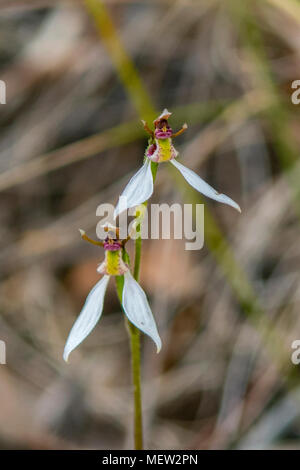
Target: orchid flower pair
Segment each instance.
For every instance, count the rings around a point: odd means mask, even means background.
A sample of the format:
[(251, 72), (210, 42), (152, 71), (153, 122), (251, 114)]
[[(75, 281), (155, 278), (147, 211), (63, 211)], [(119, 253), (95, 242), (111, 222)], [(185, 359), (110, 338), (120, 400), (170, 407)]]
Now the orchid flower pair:
[(67, 362), (70, 353), (90, 334), (99, 320), (102, 314), (105, 294), (109, 280), (111, 276), (120, 276), (124, 275), (124, 284), (122, 296), (122, 307), (128, 319), (132, 323), (140, 330), (151, 337), (155, 343), (157, 348), (157, 353), (161, 348), (161, 340), (158, 333), (155, 321), (145, 294), (143, 290), (131, 274), (128, 264), (123, 259), (124, 247), (129, 238), (125, 240), (119, 240), (119, 229), (108, 224), (105, 230), (109, 233), (103, 242), (93, 240), (88, 237), (83, 230), (80, 230), (82, 238), (98, 246), (103, 246), (105, 253), (105, 260), (98, 266), (97, 271), (103, 275), (102, 279), (93, 287), (88, 296), (81, 312), (74, 324), (71, 330), (65, 346), (63, 357)]
[[(131, 274), (128, 264), (124, 260), (125, 244), (131, 236), (124, 240), (119, 240), (119, 229), (110, 225), (105, 229), (108, 233), (104, 242), (91, 240), (84, 231), (80, 230), (82, 238), (98, 246), (103, 246), (105, 253), (105, 260), (98, 266), (97, 271), (104, 276), (93, 288), (88, 296), (81, 312), (74, 324), (67, 340), (64, 351), (64, 358), (67, 362), (70, 353), (90, 334), (102, 315), (105, 292), (111, 276), (124, 276), (124, 283), (122, 295), (122, 307), (130, 322), (154, 340), (158, 353), (161, 347), (161, 342), (153, 316), (145, 294), (140, 286)], [(226, 195), (220, 194), (195, 173), (176, 160), (178, 153), (173, 146), (172, 139), (184, 132), (188, 128), (186, 124), (175, 134), (167, 122), (171, 114), (166, 108), (154, 122), (155, 131), (150, 130), (147, 123), (143, 121), (144, 128), (150, 135), (149, 144), (146, 150), (143, 166), (131, 179), (125, 188), (120, 198), (114, 213), (115, 218), (124, 210), (141, 205), (149, 199), (153, 192), (153, 179), (151, 162), (161, 163), (170, 161), (181, 173), (188, 183), (199, 192), (217, 201), (227, 204), (241, 212), (239, 205)]]

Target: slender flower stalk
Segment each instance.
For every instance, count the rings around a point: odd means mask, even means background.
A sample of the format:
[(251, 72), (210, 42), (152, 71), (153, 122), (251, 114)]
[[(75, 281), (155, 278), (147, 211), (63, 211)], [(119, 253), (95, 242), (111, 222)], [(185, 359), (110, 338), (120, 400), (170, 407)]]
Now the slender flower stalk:
[[(140, 335), (139, 330), (128, 322), (128, 329), (130, 337), (132, 361), (132, 371), (134, 390), (134, 426), (135, 448), (137, 450), (143, 449), (143, 431), (142, 408), (141, 381), (141, 364), (140, 341)], [(134, 272), (134, 277), (137, 282), (139, 281), (139, 277), (141, 258), (142, 241), (140, 231), (141, 233), (141, 222), (136, 226), (136, 231), (139, 236), (135, 239), (135, 249)]]
[[(129, 337), (131, 354), (132, 380), (134, 392), (134, 436), (135, 450), (143, 450), (143, 430), (142, 407), (141, 373), (141, 362), (140, 339), (140, 332), (133, 324), (126, 319), (126, 325)], [(139, 278), (139, 272), (141, 257), (141, 236), (139, 236), (141, 228), (141, 222), (138, 223), (135, 228), (136, 235), (135, 246), (134, 277), (138, 283)], [(122, 277), (117, 277), (116, 280), (119, 299), (122, 300), (124, 284)], [(137, 210), (137, 220), (141, 215)]]
[[(134, 432), (135, 450), (143, 450), (143, 430), (142, 407), (141, 374), (140, 334), (139, 330), (127, 320), (126, 321), (130, 342), (131, 352), (132, 374), (132, 379), (134, 390)], [(147, 201), (137, 208), (135, 222), (132, 229), (135, 233), (135, 248), (134, 271), (134, 277), (137, 282), (139, 281), (140, 266), (141, 262), (142, 246), (141, 229), (147, 203)], [(116, 277), (117, 289), (120, 301), (122, 299), (123, 285), (122, 277)], [(157, 164), (152, 162), (151, 168), (153, 179), (153, 183), (155, 182), (157, 170)]]
[[(142, 407), (141, 376), (141, 365), (140, 342), (140, 333), (138, 329), (127, 320), (127, 327), (130, 340), (131, 350), (132, 374), (132, 378), (134, 389), (134, 431), (135, 449), (139, 450), (143, 449), (143, 430)], [(141, 260), (142, 248), (141, 227), (145, 212), (142, 205), (136, 210), (137, 223), (134, 229), (136, 233), (135, 246), (134, 273), (134, 277), (137, 282), (139, 281), (139, 277)], [(153, 174), (153, 180), (155, 182), (157, 166), (153, 164), (152, 172)], [(146, 206), (147, 202), (143, 204)]]

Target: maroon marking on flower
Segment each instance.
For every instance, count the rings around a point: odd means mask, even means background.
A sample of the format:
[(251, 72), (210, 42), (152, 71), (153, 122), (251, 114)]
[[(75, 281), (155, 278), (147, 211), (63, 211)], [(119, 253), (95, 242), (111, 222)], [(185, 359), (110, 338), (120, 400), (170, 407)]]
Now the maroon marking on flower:
[(169, 127), (165, 130), (157, 128), (155, 130), (155, 137), (159, 139), (167, 139), (172, 137), (173, 132), (171, 128)]
[(121, 249), (122, 248), (122, 244), (119, 242), (115, 240), (112, 240), (108, 238), (107, 237), (103, 244), (104, 250), (111, 251), (117, 251)]
[(156, 150), (157, 146), (156, 144), (152, 144), (148, 147), (147, 152), (147, 157), (149, 157), (153, 155)]

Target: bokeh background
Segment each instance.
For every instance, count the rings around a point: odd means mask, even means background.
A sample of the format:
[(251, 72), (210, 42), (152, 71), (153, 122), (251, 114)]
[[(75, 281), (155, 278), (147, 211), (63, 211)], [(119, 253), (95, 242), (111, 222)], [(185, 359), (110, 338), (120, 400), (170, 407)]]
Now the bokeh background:
[(141, 283), (148, 295), (164, 344), (159, 356), (149, 338), (142, 338), (145, 445), (151, 449), (300, 448), (300, 367), (291, 363), (291, 343), (300, 337), (300, 277), (299, 106), (291, 104), (292, 82), (300, 77), (300, 4), (294, 0), (112, 0), (108, 1), (2, 0), (0, 4), (0, 78), (7, 83), (7, 105), (0, 105), (0, 272), (0, 338), (7, 344), (7, 365), (0, 365), (0, 449), (132, 449), (132, 393), (128, 339), (113, 282), (109, 286), (101, 322), (65, 365), (62, 359), (64, 342), (89, 290), (99, 278), (95, 269), (103, 257), (103, 251), (80, 240), (79, 227), (95, 238), (97, 205), (106, 202), (115, 203), (124, 185), (141, 164), (147, 141), (139, 119), (153, 119), (165, 106), (173, 112), (170, 122), (175, 130), (187, 121), (190, 129), (176, 141), (181, 161), (242, 206), (241, 216), (231, 208), (200, 197), (171, 167), (160, 165), (153, 202), (205, 203), (205, 244), (201, 251), (185, 251), (183, 240), (150, 240), (143, 243)]

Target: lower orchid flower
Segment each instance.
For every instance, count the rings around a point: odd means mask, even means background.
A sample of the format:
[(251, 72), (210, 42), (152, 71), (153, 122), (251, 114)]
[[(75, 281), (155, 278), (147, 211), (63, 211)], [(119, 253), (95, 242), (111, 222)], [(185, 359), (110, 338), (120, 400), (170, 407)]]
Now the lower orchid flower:
[(154, 122), (155, 129), (154, 132), (149, 128), (146, 122), (142, 121), (145, 129), (150, 135), (149, 144), (146, 150), (144, 164), (136, 174), (131, 179), (121, 195), (114, 213), (115, 218), (125, 210), (143, 203), (149, 199), (153, 192), (153, 179), (151, 167), (151, 161), (157, 163), (166, 162), (170, 162), (178, 169), (189, 184), (195, 189), (204, 195), (219, 202), (229, 205), (241, 212), (239, 205), (229, 197), (218, 192), (207, 183), (194, 172), (183, 165), (176, 160), (178, 153), (174, 147), (172, 142), (172, 138), (176, 137), (184, 132), (187, 128), (187, 124), (184, 124), (178, 132), (174, 133), (168, 123), (168, 119), (171, 114), (166, 108), (159, 117)]
[(123, 259), (123, 254), (124, 246), (127, 240), (118, 240), (119, 232), (117, 228), (113, 228), (114, 235), (109, 234), (104, 242), (94, 241), (87, 236), (84, 231), (80, 230), (82, 238), (98, 246), (103, 246), (105, 253), (105, 260), (98, 266), (97, 271), (104, 275), (99, 282), (93, 287), (88, 296), (80, 314), (73, 326), (71, 330), (65, 346), (63, 357), (66, 362), (70, 354), (92, 331), (102, 315), (105, 294), (109, 280), (111, 276), (124, 276), (124, 283), (122, 297), (122, 306), (125, 313), (130, 322), (147, 335), (155, 342), (158, 353), (161, 348), (161, 340), (158, 333), (155, 321), (145, 294), (143, 290), (131, 274), (128, 264)]

